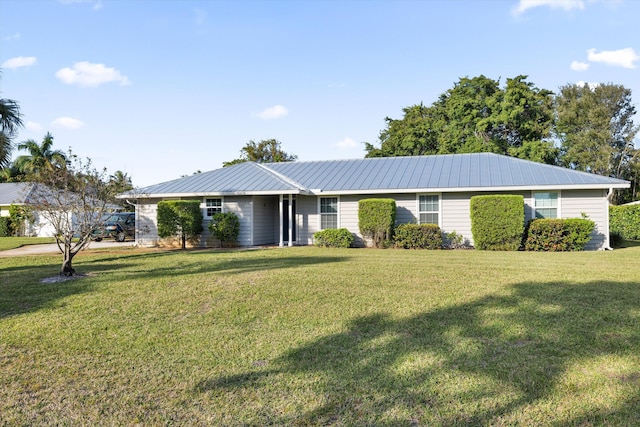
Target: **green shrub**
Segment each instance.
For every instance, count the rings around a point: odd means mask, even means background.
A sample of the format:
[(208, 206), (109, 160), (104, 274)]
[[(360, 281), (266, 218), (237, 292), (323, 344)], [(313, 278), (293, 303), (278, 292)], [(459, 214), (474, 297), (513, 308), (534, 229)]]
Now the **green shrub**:
[(450, 249), (465, 249), (470, 247), (469, 241), (462, 235), (454, 231), (449, 233), (445, 233), (443, 240), (443, 247)]
[(159, 201), (157, 208), (157, 212), (158, 234), (160, 238), (176, 237), (180, 238), (182, 249), (186, 248), (186, 240), (194, 239), (202, 233), (203, 229), (202, 223), (203, 219), (200, 207), (200, 201), (194, 200), (170, 200), (168, 201)]
[(24, 236), (26, 233), (25, 227), (28, 224), (34, 224), (35, 218), (31, 210), (28, 206), (11, 204), (9, 208), (9, 235), (14, 236)]
[(530, 221), (528, 228), (528, 232), (525, 244), (525, 250), (532, 251), (581, 251), (590, 240), (592, 232), (595, 226), (594, 222), (587, 219), (574, 218), (570, 219), (537, 219)]
[(222, 242), (233, 243), (237, 243), (240, 230), (240, 223), (237, 215), (231, 212), (221, 212), (214, 214), (208, 226), (209, 230), (214, 237), (220, 241), (222, 246)]
[(438, 225), (432, 224), (400, 224), (395, 228), (394, 236), (395, 246), (399, 248), (410, 249), (441, 249), (443, 245), (442, 233)]
[(470, 210), (473, 240), (476, 248), (482, 250), (506, 250), (515, 251), (519, 249), (521, 245), (524, 231), (524, 197), (517, 195), (484, 195), (472, 197), (470, 201)]
[(348, 248), (352, 246), (354, 242), (354, 237), (352, 233), (344, 227), (339, 229), (327, 229), (314, 233), (313, 237), (315, 246), (323, 247), (344, 248)]
[(609, 210), (610, 232), (619, 234), (623, 239), (632, 240), (640, 240), (640, 205), (627, 205), (625, 206), (610, 206)]
[(371, 238), (375, 247), (385, 247), (385, 241), (390, 241), (392, 238), (396, 215), (396, 204), (394, 199), (363, 199), (359, 201), (358, 212), (359, 230), (364, 237)]
[(11, 236), (10, 223), (10, 218), (8, 217), (0, 217), (0, 237), (7, 237)]

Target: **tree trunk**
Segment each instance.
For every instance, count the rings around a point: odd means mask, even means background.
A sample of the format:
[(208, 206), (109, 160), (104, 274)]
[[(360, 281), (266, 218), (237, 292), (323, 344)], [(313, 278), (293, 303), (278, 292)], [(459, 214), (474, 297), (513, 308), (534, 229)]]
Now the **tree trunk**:
[(74, 275), (75, 271), (72, 265), (73, 253), (72, 255), (70, 245), (65, 244), (64, 250), (64, 254), (63, 263), (60, 272), (60, 276), (70, 277)]
[(186, 236), (183, 234), (182, 233), (181, 240), (181, 247), (183, 250), (186, 249)]

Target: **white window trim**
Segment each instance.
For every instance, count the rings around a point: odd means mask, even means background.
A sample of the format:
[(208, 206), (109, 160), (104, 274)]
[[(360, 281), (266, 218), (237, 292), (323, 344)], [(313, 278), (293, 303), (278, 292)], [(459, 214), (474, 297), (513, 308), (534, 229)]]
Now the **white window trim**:
[(331, 196), (318, 196), (317, 203), (317, 209), (318, 217), (317, 224), (318, 230), (323, 230), (322, 226), (322, 222), (321, 203), (321, 198), (337, 198), (337, 210), (336, 214), (337, 218), (337, 228), (341, 228), (341, 218), (340, 211), (341, 213), (340, 207), (341, 201), (339, 195), (333, 195)]
[(203, 198), (200, 205), (203, 212), (203, 218), (206, 219), (210, 219), (213, 217), (207, 215), (207, 208), (206, 203), (207, 199), (220, 199), (221, 201), (221, 212), (225, 212), (224, 196), (210, 196), (208, 197), (203, 197)]
[(537, 190), (531, 192), (531, 204), (532, 214), (531, 219), (537, 219), (536, 214), (536, 207), (535, 203), (536, 203), (535, 195), (539, 193), (557, 193), (558, 197), (557, 198), (557, 219), (563, 218), (562, 216), (561, 207), (562, 203), (561, 202), (562, 194), (561, 190)]
[(416, 196), (416, 222), (420, 225), (420, 196), (438, 196), (438, 226), (442, 229), (442, 193), (417, 193)]

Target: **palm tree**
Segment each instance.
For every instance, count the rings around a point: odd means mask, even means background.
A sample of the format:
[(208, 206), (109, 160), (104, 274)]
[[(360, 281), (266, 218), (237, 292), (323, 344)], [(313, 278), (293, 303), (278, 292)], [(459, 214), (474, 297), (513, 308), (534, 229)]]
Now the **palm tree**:
[(25, 174), (31, 174), (38, 176), (40, 171), (45, 168), (47, 169), (60, 168), (66, 166), (67, 160), (67, 156), (60, 150), (52, 150), (53, 140), (53, 136), (48, 132), (44, 137), (42, 143), (38, 144), (35, 140), (29, 139), (18, 144), (17, 149), (23, 151), (27, 151), (30, 155), (23, 155), (18, 157), (15, 161), (16, 167)]
[(9, 165), (11, 158), (12, 144), (12, 140), (15, 136), (19, 128), (23, 126), (19, 105), (16, 101), (9, 99), (0, 99), (0, 168), (3, 168)]

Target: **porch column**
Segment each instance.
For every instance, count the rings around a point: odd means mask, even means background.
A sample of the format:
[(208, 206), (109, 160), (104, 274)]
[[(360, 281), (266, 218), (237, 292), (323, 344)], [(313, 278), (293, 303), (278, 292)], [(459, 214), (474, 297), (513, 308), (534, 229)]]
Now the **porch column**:
[(294, 221), (293, 214), (293, 195), (291, 194), (289, 195), (288, 212), (288, 237), (289, 237), (288, 244), (289, 247), (293, 246), (293, 225)]
[(279, 246), (282, 247), (284, 246), (283, 237), (283, 228), (284, 230), (283, 223), (283, 197), (282, 193), (279, 197)]

